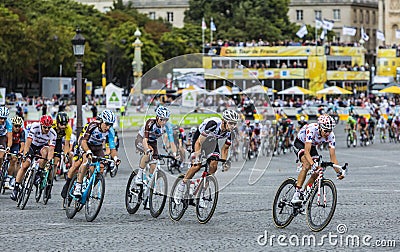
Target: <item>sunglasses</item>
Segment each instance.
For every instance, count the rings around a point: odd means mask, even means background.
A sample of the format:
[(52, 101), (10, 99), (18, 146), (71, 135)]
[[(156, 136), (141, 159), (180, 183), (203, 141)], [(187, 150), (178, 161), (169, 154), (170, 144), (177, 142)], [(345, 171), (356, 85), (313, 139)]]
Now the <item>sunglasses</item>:
[(168, 118), (160, 118), (159, 117), (160, 121), (166, 122), (170, 119)]
[(61, 126), (67, 126), (67, 124), (58, 124)]
[(50, 126), (41, 126), (45, 129), (50, 129), (52, 127)]
[(236, 127), (237, 125), (237, 123), (233, 122), (228, 122), (228, 124), (232, 127)]
[(333, 131), (329, 130), (324, 130), (324, 129), (322, 130), (326, 133), (331, 133)]
[(8, 118), (4, 117), (0, 117), (0, 120), (6, 120)]
[(16, 128), (21, 128), (21, 125), (12, 125)]
[(108, 126), (110, 127), (113, 126), (113, 123), (105, 123), (107, 127)]

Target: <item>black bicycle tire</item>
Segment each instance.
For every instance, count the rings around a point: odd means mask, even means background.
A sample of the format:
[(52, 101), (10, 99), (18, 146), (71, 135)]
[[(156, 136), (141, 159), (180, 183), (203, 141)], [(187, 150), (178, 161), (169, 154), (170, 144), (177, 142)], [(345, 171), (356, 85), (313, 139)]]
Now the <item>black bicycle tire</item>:
[[(25, 186), (25, 184), (29, 187), (27, 188), (24, 186), (22, 192), (24, 196), (21, 203), (23, 204), (19, 206), (21, 210), (25, 209), (25, 207), (29, 199), (30, 195), (32, 191), (34, 180), (34, 179), (36, 175), (36, 171), (33, 169), (32, 168), (28, 175), (28, 181), (29, 182), (25, 183), (25, 179), (24, 177), (23, 183)], [(22, 198), (22, 195), (21, 196)]]
[(171, 190), (171, 194), (169, 198), (169, 213), (171, 220), (175, 221), (179, 221), (183, 216), (188, 206), (188, 200), (186, 196), (187, 196), (188, 191), (188, 187), (186, 185), (186, 190), (184, 194), (185, 199), (183, 200), (182, 201), (182, 209), (178, 215), (176, 216), (172, 216), (172, 208), (174, 203), (176, 205), (174, 198), (175, 191), (178, 185), (182, 180), (184, 176), (182, 175), (180, 176), (178, 176), (173, 185)]
[(213, 181), (215, 189), (214, 192), (214, 198), (212, 207), (206, 218), (201, 218), (200, 215), (200, 196), (202, 192), (205, 188), (204, 187), (204, 181), (202, 180), (198, 191), (196, 197), (196, 215), (198, 220), (200, 224), (206, 224), (212, 217), (215, 211), (218, 202), (219, 190), (218, 182), (214, 175), (209, 174), (205, 179), (208, 180), (208, 189), (210, 186), (210, 181)]
[(157, 218), (162, 212), (165, 206), (166, 200), (167, 200), (168, 188), (168, 183), (166, 175), (162, 170), (158, 170), (156, 176), (158, 177), (156, 178), (161, 178), (164, 180), (163, 197), (163, 199), (160, 208), (157, 210), (154, 209), (153, 206), (154, 184), (157, 181), (153, 180), (152, 183), (148, 186), (150, 186), (149, 203), (150, 209), (150, 215), (151, 213), (152, 217)]
[(142, 200), (143, 190), (143, 186), (140, 186), (140, 191), (138, 195), (138, 199), (136, 204), (132, 209), (129, 205), (128, 198), (130, 193), (131, 183), (135, 183), (134, 182), (133, 180), (137, 173), (137, 169), (134, 171), (132, 171), (127, 183), (125, 195), (125, 203), (126, 209), (129, 214), (133, 214), (136, 213), (140, 206)]
[[(292, 185), (294, 190), (296, 183), (296, 179), (292, 178), (288, 178), (282, 182), (275, 194), (275, 195), (272, 208), (272, 216), (274, 224), (277, 228), (284, 228), (288, 226), (290, 224), (294, 217), (293, 213), (289, 215), (288, 219), (282, 223), (280, 223), (277, 219), (277, 204), (281, 197), (280, 196), (281, 192), (286, 186), (287, 185)], [(293, 209), (291, 206), (290, 209)], [(287, 199), (290, 200), (292, 199)]]
[(318, 187), (315, 187), (313, 191), (312, 191), (307, 203), (307, 209), (306, 213), (307, 219), (307, 223), (310, 229), (315, 232), (318, 232), (324, 229), (330, 222), (334, 214), (336, 208), (337, 200), (337, 190), (335, 185), (331, 180), (327, 179), (323, 179), (321, 182), (321, 187), (323, 187), (324, 188), (327, 184), (331, 189), (333, 194), (333, 199), (332, 208), (328, 215), (326, 220), (320, 225), (316, 225), (312, 223), (311, 214), (311, 209), (313, 200), (316, 195), (317, 195), (318, 191)]
[[(91, 222), (95, 220), (98, 215), (100, 211), (104, 200), (105, 190), (105, 180), (103, 174), (99, 173), (98, 173), (95, 178), (92, 185), (89, 187), (86, 201), (85, 208), (85, 217), (87, 221), (87, 222)], [(90, 198), (93, 186), (98, 185), (98, 183), (101, 183), (101, 190), (99, 203), (93, 215), (91, 215), (89, 214), (90, 204)]]
[[(66, 200), (65, 209), (66, 215), (68, 219), (70, 219), (74, 218), (74, 217), (78, 211), (79, 207), (79, 201), (73, 199), (70, 195), (70, 193), (73, 189), (75, 185), (77, 179), (77, 175), (73, 175), (75, 176), (72, 178), (68, 187)], [(70, 207), (71, 202), (75, 206)]]

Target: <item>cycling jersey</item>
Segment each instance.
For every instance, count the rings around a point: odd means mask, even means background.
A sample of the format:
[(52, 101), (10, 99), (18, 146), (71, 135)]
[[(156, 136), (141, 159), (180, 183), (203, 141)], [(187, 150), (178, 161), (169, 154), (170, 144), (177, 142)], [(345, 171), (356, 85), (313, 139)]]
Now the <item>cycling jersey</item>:
[(351, 125), (355, 125), (357, 122), (354, 118), (350, 117), (352, 118), (349, 117), (347, 121), (347, 123)]
[(386, 122), (385, 118), (381, 117), (378, 121), (378, 126), (376, 127), (381, 128), (385, 128)]
[(107, 136), (108, 136), (108, 140), (109, 148), (111, 149), (115, 149), (115, 139), (114, 141), (115, 134), (114, 130), (111, 126), (110, 129), (106, 132), (101, 132), (100, 127), (101, 122), (99, 121), (94, 121), (90, 123), (89, 124), (82, 138), (82, 139), (86, 140), (89, 145), (96, 146), (102, 146), (103, 142), (105, 142)]
[(221, 119), (217, 117), (213, 117), (205, 120), (203, 122), (199, 127), (199, 133), (205, 137), (212, 137), (217, 139), (221, 139), (226, 138), (226, 140), (225, 144), (230, 145), (231, 143), (231, 132), (229, 131), (222, 131), (221, 127), (222, 123)]
[[(139, 134), (141, 137), (146, 138), (147, 138), (149, 143), (154, 142), (156, 142), (157, 138), (158, 138), (163, 135), (166, 131), (165, 127), (161, 127), (157, 125), (155, 117), (147, 120), (144, 126), (140, 129)], [(169, 142), (173, 142), (175, 140), (171, 139), (173, 140)]]
[(57, 121), (55, 120), (54, 119), (52, 127), (55, 131), (57, 135), (57, 140), (60, 140), (64, 138), (64, 136), (66, 141), (70, 141), (72, 132), (72, 129), (70, 125), (68, 123), (65, 128), (66, 129), (61, 129), (57, 127)]
[(0, 125), (0, 136), (5, 136), (8, 132), (12, 132), (12, 123), (10, 119), (6, 119), (4, 123), (5, 124)]
[(20, 128), (18, 132), (14, 132), (13, 130), (12, 135), (12, 144), (14, 145), (18, 145), (22, 142), (25, 142), (25, 133), (24, 129)]
[(169, 122), (168, 121), (165, 125), (165, 131), (167, 135), (168, 139), (168, 141), (171, 142), (169, 143), (174, 142), (173, 129), (173, 125)]
[(297, 137), (301, 142), (305, 143), (310, 142), (313, 146), (317, 146), (326, 142), (328, 143), (330, 148), (335, 148), (335, 136), (333, 132), (331, 132), (327, 138), (320, 136), (318, 123), (313, 123), (305, 125), (301, 128), (299, 133)]
[(400, 117), (394, 117), (393, 119), (393, 123), (398, 127), (400, 126)]
[(47, 134), (43, 134), (42, 132), (42, 128), (39, 122), (34, 122), (32, 124), (28, 134), (28, 138), (32, 139), (32, 144), (36, 146), (40, 146), (49, 145), (55, 147), (56, 138), (57, 136), (55, 131), (51, 127)]

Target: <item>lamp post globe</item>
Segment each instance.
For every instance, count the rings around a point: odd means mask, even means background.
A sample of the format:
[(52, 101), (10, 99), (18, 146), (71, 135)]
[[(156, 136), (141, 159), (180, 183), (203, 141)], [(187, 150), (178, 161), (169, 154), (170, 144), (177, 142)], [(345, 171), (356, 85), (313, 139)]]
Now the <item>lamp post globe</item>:
[(82, 92), (83, 88), (82, 79), (82, 66), (83, 68), (82, 58), (84, 54), (85, 46), (85, 39), (81, 33), (80, 29), (77, 29), (75, 35), (72, 40), (73, 50), (76, 60), (75, 66), (76, 68), (76, 75), (77, 79), (76, 84), (76, 100), (77, 110), (76, 117), (77, 115), (76, 122), (76, 126), (77, 134), (80, 134), (83, 125), (82, 120)]

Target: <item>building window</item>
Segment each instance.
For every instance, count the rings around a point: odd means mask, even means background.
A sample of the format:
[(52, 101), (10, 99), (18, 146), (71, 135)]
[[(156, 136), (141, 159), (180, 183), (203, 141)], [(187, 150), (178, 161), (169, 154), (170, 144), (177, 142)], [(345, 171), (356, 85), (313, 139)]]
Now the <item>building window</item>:
[(376, 13), (374, 10), (372, 13), (372, 24), (375, 25), (376, 23)]
[(303, 10), (296, 10), (296, 20), (298, 21), (302, 21), (303, 19)]
[(352, 22), (357, 23), (357, 11), (355, 8), (353, 11), (354, 21)]
[(322, 19), (322, 11), (318, 10), (315, 10), (315, 18), (320, 19)]
[(167, 12), (167, 21), (169, 22), (173, 22), (174, 21), (174, 17), (173, 12)]
[(149, 19), (154, 20), (156, 19), (156, 13), (154, 12), (149, 12), (149, 16), (148, 14), (149, 18)]
[(361, 9), (360, 12), (359, 19), (361, 24), (363, 24), (364, 20), (363, 19), (363, 12)]
[(333, 19), (336, 20), (340, 20), (341, 18), (340, 13), (340, 9), (334, 9), (333, 12)]
[(366, 11), (366, 16), (365, 20), (366, 24), (369, 24), (370, 19), (370, 15), (369, 11)]

